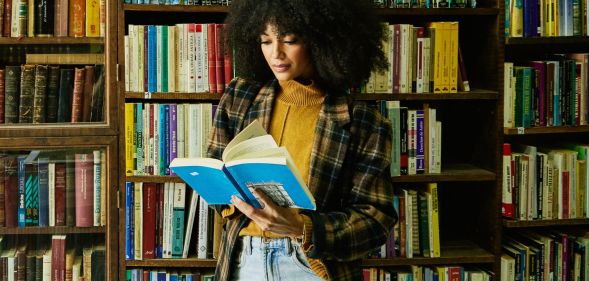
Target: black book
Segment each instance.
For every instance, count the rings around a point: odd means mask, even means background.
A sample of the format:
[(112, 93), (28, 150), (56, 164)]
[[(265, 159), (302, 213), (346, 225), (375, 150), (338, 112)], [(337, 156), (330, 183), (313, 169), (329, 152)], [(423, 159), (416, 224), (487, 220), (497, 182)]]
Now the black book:
[(44, 37), (53, 36), (54, 32), (54, 14), (55, 0), (34, 0), (34, 32), (36, 36)]
[(45, 110), (46, 114), (45, 122), (50, 123), (54, 123), (57, 121), (58, 101), (59, 88), (60, 72), (59, 66), (49, 66), (48, 71), (47, 85), (46, 108)]
[(21, 71), (20, 66), (6, 66), (5, 77), (5, 123), (18, 123), (19, 102), (20, 90), (20, 76)]
[(71, 120), (72, 99), (74, 76), (74, 69), (61, 69), (60, 75), (59, 92), (58, 99), (57, 122), (70, 122)]
[(105, 89), (104, 80), (104, 65), (96, 65), (94, 71), (94, 81), (92, 93), (91, 109), (90, 122), (99, 122), (104, 121), (104, 87)]
[(33, 108), (34, 100), (35, 78), (35, 65), (22, 65), (21, 68), (20, 91), (19, 108), (19, 123), (33, 123)]

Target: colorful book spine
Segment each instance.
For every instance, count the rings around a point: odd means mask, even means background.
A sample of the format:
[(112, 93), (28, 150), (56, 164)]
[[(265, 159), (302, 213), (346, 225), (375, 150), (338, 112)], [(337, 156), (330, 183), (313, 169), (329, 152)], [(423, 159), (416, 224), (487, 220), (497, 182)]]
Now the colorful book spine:
[(186, 188), (186, 184), (182, 183), (174, 183), (173, 204), (173, 213), (172, 236), (172, 257), (182, 257), (184, 244), (184, 231), (185, 227), (184, 223), (185, 217), (184, 212), (185, 214)]
[(94, 177), (93, 172), (94, 168), (93, 153), (77, 153), (74, 155), (75, 161), (75, 209), (76, 227), (89, 227), (93, 226), (93, 214), (94, 208), (93, 204), (94, 196), (94, 191), (93, 187)]
[(125, 189), (125, 236), (126, 240), (125, 247), (125, 256), (126, 260), (135, 260), (134, 239), (135, 235), (134, 222), (134, 182), (126, 182)]

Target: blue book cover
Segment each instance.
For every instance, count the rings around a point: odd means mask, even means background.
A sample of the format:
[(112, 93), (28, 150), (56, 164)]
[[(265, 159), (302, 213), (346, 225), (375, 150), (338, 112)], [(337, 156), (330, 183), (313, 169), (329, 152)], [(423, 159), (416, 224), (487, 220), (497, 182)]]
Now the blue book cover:
[(174, 200), (173, 205), (172, 246), (172, 257), (182, 257), (184, 246), (184, 231), (185, 225), (184, 221), (185, 213), (186, 185), (183, 183), (174, 183), (174, 192), (173, 196)]
[(134, 186), (133, 182), (126, 182), (125, 191), (125, 229), (126, 243), (125, 254), (126, 260), (134, 260), (134, 203), (133, 199), (134, 193)]
[(49, 226), (49, 210), (48, 206), (49, 194), (49, 171), (48, 173), (49, 159), (47, 158), (39, 158), (38, 161), (38, 204), (39, 210), (38, 214), (39, 218), (39, 226)]
[(26, 211), (25, 220), (25, 226), (38, 226), (38, 163), (36, 160), (29, 162), (25, 160), (25, 207)]
[(231, 197), (235, 195), (256, 208), (261, 208), (260, 204), (251, 191), (259, 188), (279, 206), (314, 210), (316, 208), (314, 199), (296, 168), (286, 148), (277, 146), (272, 136), (268, 135), (257, 121), (254, 121), (231, 141), (226, 147), (222, 158), (226, 161), (210, 158), (177, 158), (170, 164), (170, 168), (205, 200), (209, 205), (230, 204)]
[(18, 164), (18, 196), (19, 200), (18, 205), (18, 227), (26, 227), (26, 221), (25, 192), (25, 160), (26, 156), (18, 156), (17, 160)]
[(157, 92), (157, 70), (156, 66), (157, 60), (156, 62), (157, 56), (157, 41), (156, 28), (154, 25), (150, 25), (146, 28), (148, 29), (147, 35), (148, 33), (148, 78), (148, 92)]
[(420, 174), (424, 173), (425, 169), (425, 164), (424, 160), (425, 155), (424, 151), (425, 139), (424, 132), (425, 134), (424, 121), (424, 110), (416, 110), (416, 123), (417, 127), (416, 138), (417, 136), (416, 143), (416, 173)]

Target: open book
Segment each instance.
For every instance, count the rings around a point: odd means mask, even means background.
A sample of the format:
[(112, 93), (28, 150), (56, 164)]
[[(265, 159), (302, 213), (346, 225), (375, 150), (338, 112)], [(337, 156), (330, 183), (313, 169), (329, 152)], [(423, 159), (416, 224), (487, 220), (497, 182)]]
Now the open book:
[(210, 205), (223, 204), (230, 204), (231, 195), (235, 195), (244, 201), (257, 208), (262, 207), (251, 191), (259, 188), (279, 206), (314, 210), (316, 207), (314, 199), (300, 175), (286, 148), (278, 147), (271, 135), (266, 132), (259, 122), (254, 121), (243, 130), (230, 141), (223, 152), (222, 157), (223, 161), (211, 158), (176, 158), (170, 164), (170, 168), (184, 181), (190, 186)]

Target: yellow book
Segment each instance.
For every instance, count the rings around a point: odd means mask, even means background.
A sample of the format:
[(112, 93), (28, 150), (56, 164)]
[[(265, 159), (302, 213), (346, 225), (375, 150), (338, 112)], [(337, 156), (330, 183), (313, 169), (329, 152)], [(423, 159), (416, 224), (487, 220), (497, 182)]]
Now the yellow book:
[(35, 37), (35, 27), (34, 29), (35, 23), (35, 5), (34, 0), (24, 0), (28, 2), (27, 9), (28, 7), (27, 18), (27, 31), (28, 37)]
[(86, 37), (100, 37), (100, 6), (98, 0), (86, 0), (85, 26)]
[(439, 23), (431, 23), (429, 29), (430, 36), (431, 60), (431, 72), (434, 74), (430, 76), (432, 87), (430, 87), (430, 91), (434, 93), (442, 93), (442, 66), (443, 62), (442, 58), (443, 52), (443, 38), (441, 28)]
[(438, 266), (434, 269), (436, 269), (438, 276), (438, 281), (446, 281), (446, 267), (440, 266)]
[[(439, 213), (438, 190), (437, 183), (428, 183), (427, 187), (427, 191), (431, 196), (431, 201), (427, 204), (431, 206), (431, 226), (430, 230), (431, 236), (430, 247), (433, 251), (432, 253), (432, 257), (440, 257), (441, 255), (440, 243), (439, 220)], [(428, 213), (430, 212), (428, 209)]]
[(510, 3), (510, 36), (513, 37), (523, 37), (523, 0), (511, 0)]
[(551, 0), (553, 8), (552, 7), (552, 11), (553, 29), (552, 36), (560, 36), (560, 30), (559, 32), (560, 27), (559, 10), (559, 2), (562, 0)]
[(458, 57), (459, 23), (457, 22), (446, 22), (445, 24), (448, 35), (449, 43), (449, 49), (447, 53), (449, 65), (448, 81), (450, 93), (456, 93), (458, 90)]
[(586, 195), (585, 192), (586, 179), (587, 177), (586, 170), (587, 164), (586, 160), (576, 160), (576, 172), (577, 178), (575, 187), (577, 196), (576, 199), (576, 212), (577, 218), (584, 218), (584, 204)]
[(131, 103), (126, 103), (125, 106), (125, 164), (126, 176), (133, 176), (135, 167), (134, 162), (134, 153), (135, 149), (134, 144), (134, 117), (135, 105)]

